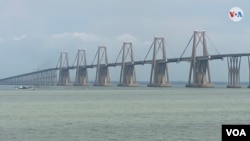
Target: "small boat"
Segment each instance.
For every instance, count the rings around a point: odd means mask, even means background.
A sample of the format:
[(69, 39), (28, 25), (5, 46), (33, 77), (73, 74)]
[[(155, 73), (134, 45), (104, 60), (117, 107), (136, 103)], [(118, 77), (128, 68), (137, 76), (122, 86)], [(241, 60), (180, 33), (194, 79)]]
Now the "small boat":
[(14, 87), (17, 89), (31, 89), (33, 87), (29, 86), (30, 87), (22, 86), (21, 85), (19, 86)]

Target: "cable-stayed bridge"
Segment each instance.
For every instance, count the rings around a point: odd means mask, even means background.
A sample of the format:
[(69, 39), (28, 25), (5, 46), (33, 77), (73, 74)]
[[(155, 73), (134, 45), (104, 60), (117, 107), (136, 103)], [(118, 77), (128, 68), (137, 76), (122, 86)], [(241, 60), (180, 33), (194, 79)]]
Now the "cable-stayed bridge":
[[(133, 46), (131, 42), (124, 42), (116, 61), (112, 63), (108, 63), (107, 46), (99, 46), (97, 52), (91, 65), (88, 65), (86, 59), (86, 50), (78, 50), (75, 60), (72, 66), (69, 65), (67, 52), (61, 52), (57, 66), (53, 68), (50, 68), (0, 79), (0, 85), (52, 85), (65, 86), (69, 85), (86, 86), (90, 85), (88, 81), (88, 69), (96, 68), (96, 73), (94, 86), (111, 86), (109, 68), (112, 67), (121, 66), (120, 74), (120, 78), (118, 86), (122, 86), (131, 87), (138, 86), (136, 78), (135, 67), (137, 65), (151, 64), (151, 68), (150, 79), (148, 85), (150, 87), (171, 87), (170, 77), (168, 71), (168, 63), (185, 61), (190, 62), (190, 66), (188, 80), (186, 87), (214, 87), (211, 78), (209, 61), (227, 58), (228, 68), (228, 88), (240, 88), (240, 77), (241, 57), (248, 57), (249, 71), (249, 88), (250, 86), (250, 53), (224, 54), (209, 55), (207, 47), (205, 31), (194, 31), (194, 32), (181, 56), (177, 58), (167, 58), (166, 53), (165, 41), (163, 37), (155, 37), (153, 42), (144, 60), (140, 61), (134, 60)], [(192, 55), (189, 57), (182, 57), (188, 47), (192, 42)], [(71, 83), (70, 76), (70, 70), (76, 70), (75, 80), (73, 84)], [(202, 55), (197, 55), (197, 51), (200, 46), (202, 47)], [(151, 51), (153, 52), (152, 59), (146, 59)], [(122, 57), (122, 61), (118, 62), (118, 57)]]

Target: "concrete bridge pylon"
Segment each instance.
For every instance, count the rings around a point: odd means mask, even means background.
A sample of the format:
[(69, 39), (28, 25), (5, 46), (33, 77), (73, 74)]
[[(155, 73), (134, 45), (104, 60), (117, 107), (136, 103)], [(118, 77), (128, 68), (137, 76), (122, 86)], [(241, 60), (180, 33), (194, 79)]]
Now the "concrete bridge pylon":
[(228, 67), (228, 83), (227, 88), (241, 88), (240, 83), (240, 69), (241, 61), (241, 57), (237, 56), (230, 56), (232, 57), (227, 57)]
[(59, 77), (57, 85), (60, 86), (64, 86), (71, 85), (70, 78), (70, 72), (68, 66), (69, 68), (68, 53), (66, 52), (62, 52), (60, 53), (59, 64)]
[[(171, 87), (170, 80), (169, 82), (168, 68), (167, 63), (166, 50), (165, 41), (163, 37), (155, 37), (152, 46), (153, 44), (153, 55), (152, 64), (151, 68), (150, 81), (148, 85), (148, 87)], [(162, 55), (160, 59), (157, 59), (158, 52), (160, 52)]]
[[(105, 46), (99, 46), (96, 56), (97, 56), (97, 63), (96, 76), (94, 86), (111, 86), (110, 77), (109, 73), (108, 62), (107, 47)], [(103, 62), (105, 63), (102, 63)]]
[(124, 42), (120, 53), (122, 52), (122, 63), (120, 77), (120, 81), (118, 85), (116, 86), (133, 87), (138, 86), (137, 82), (136, 81), (136, 75), (135, 71), (134, 58), (133, 47), (131, 42)]
[(197, 53), (197, 48), (200, 42), (201, 43), (202, 43), (203, 56), (209, 57), (209, 54), (207, 48), (205, 31), (194, 31), (192, 38), (193, 40), (192, 56), (191, 57), (192, 59), (190, 63), (190, 68), (189, 75), (188, 84), (186, 84), (186, 87), (196, 87), (203, 88), (201, 87), (208, 88), (213, 87), (213, 85), (211, 82), (210, 70), (209, 65), (209, 61), (207, 60), (198, 60), (196, 59)]
[(86, 66), (87, 64), (86, 59), (86, 55), (85, 50), (81, 49), (79, 49), (77, 53), (76, 60), (75, 58), (76, 64), (76, 72), (75, 81), (74, 85), (77, 86), (86, 86), (90, 85), (88, 83), (88, 72)]

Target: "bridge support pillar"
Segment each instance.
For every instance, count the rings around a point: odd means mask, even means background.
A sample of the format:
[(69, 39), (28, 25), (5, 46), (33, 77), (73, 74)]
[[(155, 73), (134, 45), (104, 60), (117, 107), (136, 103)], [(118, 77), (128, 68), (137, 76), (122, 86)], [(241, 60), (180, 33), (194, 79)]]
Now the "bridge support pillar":
[[(111, 86), (110, 78), (109, 74), (109, 70), (107, 64), (108, 64), (107, 51), (106, 46), (99, 46), (97, 54), (98, 56), (97, 64), (96, 77), (95, 81), (94, 86)], [(103, 60), (104, 62), (104, 64), (100, 64), (102, 63)]]
[(44, 72), (43, 79), (44, 77), (43, 84), (43, 85), (52, 86), (52, 85), (56, 85), (57, 75), (57, 74), (56, 70), (52, 70), (50, 71)]
[(66, 86), (71, 85), (70, 78), (70, 76), (69, 69), (60, 69), (59, 74), (59, 79), (57, 85), (60, 86)]
[(186, 84), (186, 87), (202, 87), (206, 88), (213, 87), (213, 85), (211, 83), (210, 72), (208, 72), (209, 76), (208, 74), (208, 81), (207, 83), (207, 78), (206, 73), (207, 75), (207, 70), (209, 69), (208, 60), (201, 60), (203, 61), (199, 60), (201, 61), (196, 61), (196, 63), (193, 67), (194, 71), (193, 76), (194, 74), (193, 79), (193, 83)]
[(76, 71), (77, 75), (76, 73), (75, 84), (73, 85), (78, 86), (88, 86), (89, 85), (88, 82), (88, 75), (87, 68), (81, 68), (77, 69), (77, 73)]
[(57, 74), (56, 70), (49, 70), (51, 71), (39, 72), (41, 73), (36, 73), (30, 76), (26, 76), (30, 79), (30, 83), (34, 85), (45, 85), (49, 86), (56, 85), (57, 81), (56, 83), (57, 79)]
[[(205, 31), (194, 31), (193, 38), (193, 43), (192, 56), (192, 60), (190, 64), (190, 68), (188, 84), (186, 84), (186, 87), (194, 87), (205, 88), (209, 88), (213, 87), (213, 84), (211, 82), (210, 71), (209, 64), (208, 60), (197, 60), (196, 57), (197, 48), (200, 42), (201, 43), (202, 43), (203, 52), (203, 56), (209, 56), (207, 48), (205, 33)], [(193, 79), (192, 83), (191, 80), (191, 79)]]
[(249, 69), (249, 84), (248, 88), (250, 88), (250, 57), (248, 55), (248, 59)]
[(59, 79), (57, 85), (60, 86), (64, 86), (71, 85), (70, 78), (70, 72), (68, 66), (68, 54), (64, 52), (61, 52), (59, 60), (60, 64), (59, 75)]
[(56, 85), (57, 77), (57, 71), (55, 70), (53, 70), (49, 72), (48, 82), (47, 80), (48, 83), (46, 84), (52, 86), (55, 85)]
[[(168, 72), (167, 62), (165, 42), (163, 37), (156, 37), (155, 36), (153, 45), (154, 47), (153, 54), (152, 65), (151, 69), (150, 82), (148, 85), (148, 87), (171, 87), (171, 85), (169, 81), (169, 77)], [(162, 58), (157, 60), (157, 54), (159, 50), (160, 50), (162, 54)]]
[(85, 50), (78, 50), (77, 57), (76, 55), (77, 64), (76, 75), (75, 80), (75, 84), (73, 85), (80, 86), (86, 86), (90, 85), (88, 83), (88, 72), (86, 66), (87, 65), (86, 61), (86, 57)]
[[(120, 77), (120, 81), (118, 85), (116, 86), (130, 87), (134, 87), (139, 85), (136, 82), (136, 77), (134, 61), (134, 57), (132, 43), (130, 42), (125, 42), (124, 44), (123, 42), (122, 53), (122, 63)], [(130, 61), (126, 63), (127, 55), (129, 54)]]
[(97, 71), (96, 82), (95, 80), (94, 86), (111, 86), (109, 74), (109, 70), (107, 66), (99, 66), (98, 70)]
[(150, 75), (153, 75), (153, 77), (151, 80), (150, 78), (151, 84), (148, 84), (148, 87), (171, 87), (171, 85), (168, 78), (167, 67), (167, 63), (165, 62), (156, 61), (154, 72), (154, 73)]
[(117, 86), (131, 87), (135, 87), (139, 85), (136, 82), (135, 72), (135, 68), (134, 65), (130, 65), (126, 64), (128, 65), (124, 65), (124, 68), (122, 68), (122, 72), (120, 78), (121, 76), (120, 81), (120, 82)]
[(227, 88), (241, 88), (240, 83), (240, 71), (241, 57), (235, 56), (231, 56), (233, 57), (227, 57), (228, 67), (228, 83)]

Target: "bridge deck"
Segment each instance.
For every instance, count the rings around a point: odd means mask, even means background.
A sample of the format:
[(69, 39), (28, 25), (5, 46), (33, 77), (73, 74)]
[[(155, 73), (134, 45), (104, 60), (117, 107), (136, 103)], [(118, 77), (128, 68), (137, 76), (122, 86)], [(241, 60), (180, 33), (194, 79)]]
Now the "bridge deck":
[[(250, 53), (238, 53), (234, 54), (221, 54), (217, 55), (203, 56), (197, 56), (196, 59), (199, 60), (210, 60), (223, 59), (225, 57), (229, 57), (236, 56), (241, 57), (246, 56), (250, 56)], [(9, 79), (13, 79), (15, 78), (27, 76), (36, 74), (51, 71), (55, 71), (60, 69), (58, 68), (47, 68), (49, 69), (40, 70), (32, 72), (19, 75), (14, 76), (1, 79), (0, 80), (1, 81), (7, 80)], [(180, 58), (170, 58), (166, 60), (159, 60), (167, 63), (171, 63), (184, 61), (188, 61), (188, 62), (192, 60), (192, 58), (190, 57), (184, 57)], [(152, 64), (152, 60), (146, 60), (144, 61), (136, 61), (132, 64), (134, 65), (137, 65)], [(109, 67), (121, 66), (123, 64), (121, 63), (107, 63), (109, 64), (105, 64)], [(93, 68), (97, 67), (97, 65), (87, 65), (83, 68)], [(64, 69), (75, 69), (78, 67), (74, 66), (72, 66), (70, 67)]]

